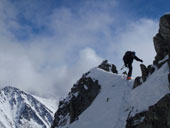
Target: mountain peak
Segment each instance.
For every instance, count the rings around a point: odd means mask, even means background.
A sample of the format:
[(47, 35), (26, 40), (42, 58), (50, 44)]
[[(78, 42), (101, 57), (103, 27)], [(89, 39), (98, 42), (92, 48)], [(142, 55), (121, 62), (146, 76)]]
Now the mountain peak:
[[(15, 87), (9, 86), (5, 87), (0, 91), (0, 114), (2, 118), (0, 118), (0, 126), (2, 125), (6, 128), (26, 127), (33, 128), (48, 128), (51, 124), (53, 119), (53, 115), (54, 113), (48, 108), (34, 97), (33, 96), (22, 91)], [(4, 122), (3, 117), (6, 121), (7, 122)]]
[(0, 90), (2, 91), (10, 93), (11, 92), (24, 92), (15, 87), (11, 86), (7, 86), (2, 89)]

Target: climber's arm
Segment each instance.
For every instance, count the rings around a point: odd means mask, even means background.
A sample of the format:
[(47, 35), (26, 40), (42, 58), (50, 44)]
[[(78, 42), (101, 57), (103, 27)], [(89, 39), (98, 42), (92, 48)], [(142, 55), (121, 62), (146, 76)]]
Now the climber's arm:
[(139, 61), (143, 63), (143, 60), (142, 60), (135, 56), (134, 59), (137, 61)]

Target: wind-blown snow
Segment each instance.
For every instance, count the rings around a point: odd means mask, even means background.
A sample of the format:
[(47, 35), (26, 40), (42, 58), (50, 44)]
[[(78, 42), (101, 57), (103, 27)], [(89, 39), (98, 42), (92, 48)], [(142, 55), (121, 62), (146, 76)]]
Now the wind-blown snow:
[(94, 79), (99, 81), (99, 83), (101, 86), (101, 91), (92, 104), (89, 108), (88, 108), (80, 115), (78, 120), (69, 125), (60, 128), (125, 128), (126, 122), (126, 120), (129, 115), (129, 114), (131, 110), (131, 116), (132, 116), (137, 113), (141, 112), (148, 109), (148, 107), (156, 103), (159, 99), (165, 95), (165, 94), (170, 93), (168, 86), (169, 86), (168, 79), (168, 75), (169, 71), (167, 63), (166, 63), (158, 70), (153, 73), (147, 80), (147, 81), (140, 86), (134, 89), (132, 89), (133, 84), (133, 80), (129, 81), (125, 80), (122, 76), (114, 74), (110, 72), (106, 72), (98, 68), (95, 68), (91, 70), (89, 75), (88, 76)]

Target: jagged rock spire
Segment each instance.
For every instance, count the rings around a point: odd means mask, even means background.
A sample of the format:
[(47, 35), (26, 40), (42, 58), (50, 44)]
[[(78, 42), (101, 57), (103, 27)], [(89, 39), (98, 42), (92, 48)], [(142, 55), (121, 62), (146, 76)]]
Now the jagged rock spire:
[[(154, 64), (158, 66), (159, 68), (160, 66), (160, 65), (159, 61), (163, 59), (164, 59), (165, 56), (170, 55), (170, 14), (166, 14), (160, 18), (159, 29), (159, 30), (155, 37), (153, 38), (155, 50), (157, 54), (155, 57)], [(165, 61), (167, 61), (166, 59)]]
[(97, 67), (100, 68), (106, 71), (110, 72), (111, 70), (112, 73), (116, 73), (117, 74), (118, 73), (117, 69), (115, 65), (108, 62), (108, 60), (105, 60)]

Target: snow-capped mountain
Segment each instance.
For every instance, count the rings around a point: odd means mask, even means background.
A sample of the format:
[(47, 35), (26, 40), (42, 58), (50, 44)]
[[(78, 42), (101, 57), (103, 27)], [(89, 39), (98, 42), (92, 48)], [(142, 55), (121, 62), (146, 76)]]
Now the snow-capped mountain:
[(59, 102), (59, 106), (57, 111), (51, 128), (170, 128), (170, 88), (169, 90), (170, 82), (170, 18), (170, 14), (166, 14), (160, 18), (160, 28), (158, 34), (154, 38), (154, 44), (155, 50), (157, 54), (154, 61), (152, 65), (147, 66), (147, 67), (143, 64), (140, 65), (141, 67), (142, 76), (134, 79), (136, 80), (127, 81), (124, 75), (119, 75), (116, 69), (116, 66), (105, 61), (97, 67), (92, 69), (81, 77), (73, 87), (66, 98)]
[[(54, 109), (55, 107), (56, 109), (56, 102), (54, 101), (47, 100), (33, 96), (18, 89), (17, 88), (8, 86), (0, 90), (0, 128), (49, 128), (51, 125), (53, 119)], [(42, 104), (45, 102), (46, 102), (46, 104)]]

